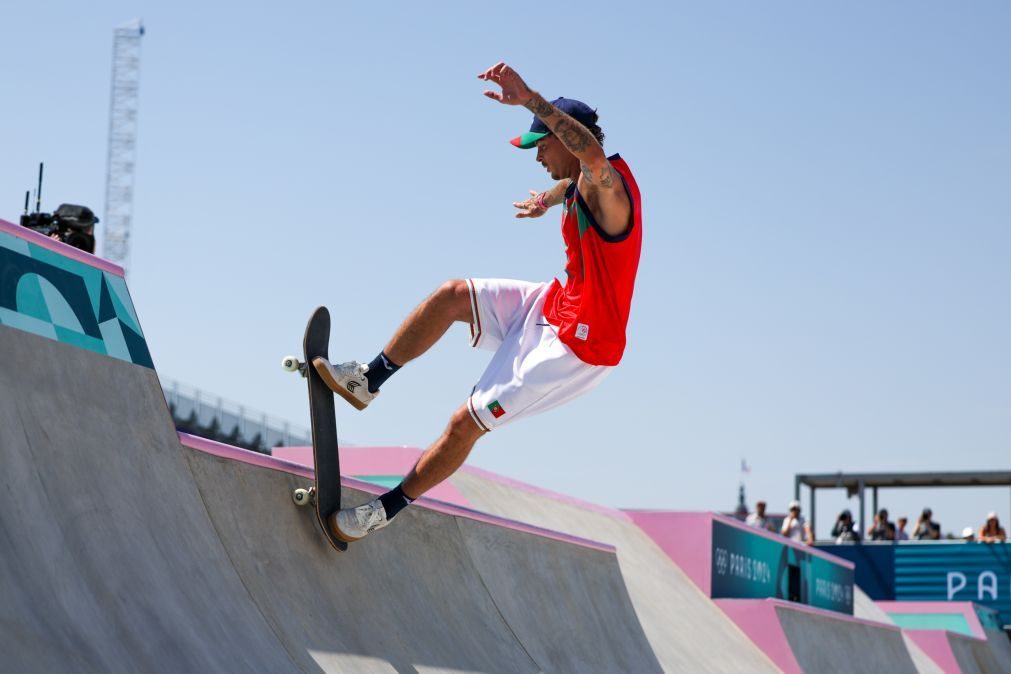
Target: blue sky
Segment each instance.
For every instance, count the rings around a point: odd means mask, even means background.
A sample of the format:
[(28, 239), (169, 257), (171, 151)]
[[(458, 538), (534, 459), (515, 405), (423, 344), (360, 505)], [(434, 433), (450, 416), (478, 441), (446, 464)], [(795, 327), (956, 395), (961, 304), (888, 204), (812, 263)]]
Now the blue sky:
[[(182, 2), (9, 3), (0, 10), (6, 57), (0, 80), (8, 99), (0, 129), (0, 217), (15, 221), (40, 160), (47, 162), (44, 209), (69, 201), (103, 210), (112, 29), (139, 16), (145, 23), (130, 286), (157, 366), (163, 374), (299, 423), (307, 419), (303, 386), (277, 366), (282, 355), (298, 351), (305, 318), (317, 304), (327, 304), (343, 327), (333, 333), (334, 357), (370, 359), (416, 302), (447, 278), (482, 276), (544, 280), (560, 273), (564, 260), (557, 218), (514, 220), (510, 203), (551, 182), (532, 156), (505, 143), (530, 124), (528, 112), (487, 101), (475, 74), (503, 59), (547, 97), (577, 97), (599, 108), (608, 151), (622, 153), (638, 177), (645, 208), (644, 248), (624, 364), (597, 390), (567, 407), (494, 433), (480, 442), (470, 461), (484, 468), (608, 505), (722, 510), (734, 506), (742, 456), (752, 465), (747, 494), (783, 511), (797, 472), (1008, 469), (1011, 442), (1011, 99), (1009, 88), (1011, 10), (1006, 3), (624, 3), (586, 3), (564, 8), (529, 2), (499, 3), (198, 3)], [(488, 355), (466, 348), (466, 329), (459, 325), (429, 354), (397, 375), (367, 412), (340, 411), (341, 436), (358, 444), (428, 444), (479, 377)], [(884, 492), (881, 504), (912, 517), (928, 503), (948, 530), (979, 524), (991, 508), (1008, 521), (1011, 494), (1005, 490)], [(819, 501), (819, 529), (824, 532), (846, 500), (841, 493)]]

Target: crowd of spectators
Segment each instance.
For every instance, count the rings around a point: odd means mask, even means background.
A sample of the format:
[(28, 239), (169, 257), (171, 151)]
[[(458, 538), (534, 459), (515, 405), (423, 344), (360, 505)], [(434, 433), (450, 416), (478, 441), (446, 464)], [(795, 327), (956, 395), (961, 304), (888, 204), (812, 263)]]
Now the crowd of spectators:
[[(894, 524), (889, 518), (889, 510), (882, 508), (875, 515), (872, 523), (862, 536), (849, 509), (843, 510), (838, 516), (831, 532), (831, 537), (836, 543), (857, 542), (864, 540), (875, 541), (942, 540), (941, 524), (934, 520), (932, 510), (928, 508), (923, 509), (911, 533), (907, 533), (908, 518), (899, 516)], [(745, 521), (747, 525), (784, 536), (792, 540), (813, 545), (814, 539), (812, 527), (801, 514), (801, 503), (794, 499), (788, 505), (788, 511), (780, 526), (774, 525), (778, 518), (767, 515), (767, 505), (765, 501), (757, 501), (754, 513), (748, 514)], [(1006, 542), (1007, 535), (995, 512), (989, 512), (985, 522), (977, 531), (971, 527), (966, 527), (962, 532), (961, 540), (989, 543)], [(949, 539), (955, 538), (952, 534), (948, 534)]]

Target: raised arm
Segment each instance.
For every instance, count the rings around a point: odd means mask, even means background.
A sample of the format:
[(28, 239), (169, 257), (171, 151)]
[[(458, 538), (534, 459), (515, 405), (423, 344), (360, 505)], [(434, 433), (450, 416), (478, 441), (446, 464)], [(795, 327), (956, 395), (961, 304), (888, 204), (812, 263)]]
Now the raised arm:
[(481, 79), (494, 82), (502, 88), (500, 92), (489, 90), (483, 92), (486, 97), (508, 105), (522, 105), (535, 114), (576, 158), (581, 166), (577, 186), (602, 229), (611, 236), (617, 236), (626, 232), (631, 225), (632, 207), (619, 176), (608, 160), (600, 144), (587, 128), (553, 105), (528, 86), (515, 70), (501, 62), (477, 76)]
[(528, 99), (523, 105), (545, 123), (552, 132), (579, 161), (582, 177), (592, 184), (611, 189), (616, 178), (603, 150), (591, 132), (584, 126), (546, 100), (537, 92), (531, 91)]

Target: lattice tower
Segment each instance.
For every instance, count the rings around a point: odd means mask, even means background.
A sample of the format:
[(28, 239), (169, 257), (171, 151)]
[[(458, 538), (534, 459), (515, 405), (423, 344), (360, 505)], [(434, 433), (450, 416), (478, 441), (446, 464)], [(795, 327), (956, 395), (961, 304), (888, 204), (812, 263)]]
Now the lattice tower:
[(117, 27), (114, 31), (113, 60), (109, 127), (103, 249), (103, 256), (128, 271), (133, 204), (133, 194), (140, 73), (140, 46), (144, 28), (139, 19)]

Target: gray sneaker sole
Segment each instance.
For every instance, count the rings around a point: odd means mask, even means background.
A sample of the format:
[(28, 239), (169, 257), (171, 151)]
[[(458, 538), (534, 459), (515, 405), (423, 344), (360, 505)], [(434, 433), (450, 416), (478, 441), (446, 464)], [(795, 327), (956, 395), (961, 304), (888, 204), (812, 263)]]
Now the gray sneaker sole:
[(362, 537), (355, 538), (344, 534), (337, 525), (337, 513), (333, 512), (328, 519), (328, 524), (332, 533), (333, 533), (335, 537), (346, 543), (352, 543), (361, 540)]

